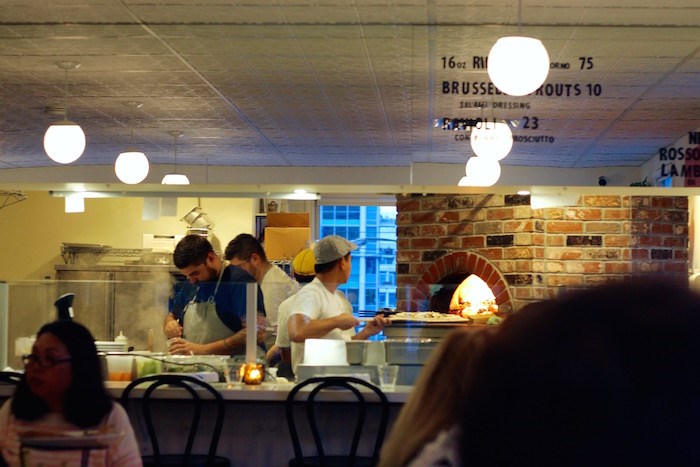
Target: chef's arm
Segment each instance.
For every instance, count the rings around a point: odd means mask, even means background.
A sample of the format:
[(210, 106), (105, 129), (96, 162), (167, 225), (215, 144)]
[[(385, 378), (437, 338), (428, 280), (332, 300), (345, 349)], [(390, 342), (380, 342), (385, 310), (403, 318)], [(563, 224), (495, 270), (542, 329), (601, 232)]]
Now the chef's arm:
[(225, 338), (211, 342), (202, 344), (192, 342), (185, 339), (175, 339), (168, 350), (171, 354), (190, 355), (222, 355), (241, 354), (245, 352), (246, 344), (246, 333), (244, 329)]
[(288, 322), (288, 332), (291, 341), (299, 343), (303, 342), (309, 338), (318, 338), (327, 334), (337, 328), (344, 330), (357, 326), (359, 322), (354, 316), (348, 313), (342, 313), (339, 315), (331, 318), (317, 319), (312, 319), (305, 315), (297, 313), (290, 315)]
[(182, 327), (170, 311), (165, 318), (164, 323), (163, 330), (165, 335), (168, 339), (182, 336), (183, 329)]
[(365, 340), (383, 330), (385, 326), (391, 324), (390, 320), (380, 315), (377, 315), (366, 323), (362, 330), (352, 337), (353, 340)]

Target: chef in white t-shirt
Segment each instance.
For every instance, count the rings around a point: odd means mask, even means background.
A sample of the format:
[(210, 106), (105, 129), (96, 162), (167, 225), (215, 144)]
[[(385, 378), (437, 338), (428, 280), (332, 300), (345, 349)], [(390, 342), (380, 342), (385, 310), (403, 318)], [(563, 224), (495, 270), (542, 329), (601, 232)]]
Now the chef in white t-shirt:
[(267, 349), (274, 345), (278, 318), (278, 310), (281, 303), (288, 298), (294, 295), (300, 288), (300, 284), (278, 266), (270, 262), (262, 245), (256, 238), (249, 234), (244, 233), (238, 235), (230, 241), (225, 250), (225, 257), (232, 265), (237, 266), (245, 270), (256, 279), (262, 292), (269, 330), (266, 342)]
[(289, 337), (292, 342), (292, 365), (295, 372), (298, 364), (302, 362), (304, 354), (304, 341), (309, 338), (356, 340), (364, 340), (380, 332), (390, 321), (382, 316), (374, 316), (357, 335), (354, 328), (360, 323), (352, 313), (352, 307), (338, 287), (347, 282), (351, 272), (351, 252), (357, 249), (357, 245), (337, 235), (329, 235), (319, 240), (314, 247), (316, 277), (296, 294), (288, 322)]

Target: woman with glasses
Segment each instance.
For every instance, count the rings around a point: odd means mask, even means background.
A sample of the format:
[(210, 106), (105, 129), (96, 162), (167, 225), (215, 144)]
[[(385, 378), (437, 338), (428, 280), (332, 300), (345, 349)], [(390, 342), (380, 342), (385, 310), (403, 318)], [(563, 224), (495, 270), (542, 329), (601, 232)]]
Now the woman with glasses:
[(21, 448), (21, 439), (69, 436), (72, 441), (81, 435), (90, 435), (107, 447), (89, 451), (89, 465), (141, 465), (141, 457), (129, 419), (123, 408), (111, 400), (104, 387), (100, 362), (98, 358), (93, 336), (84, 326), (72, 321), (56, 321), (45, 325), (39, 331), (31, 353), (23, 357), (25, 376), (20, 382), (12, 398), (0, 408), (0, 452), (8, 465), (81, 465), (82, 452), (78, 450), (55, 451)]

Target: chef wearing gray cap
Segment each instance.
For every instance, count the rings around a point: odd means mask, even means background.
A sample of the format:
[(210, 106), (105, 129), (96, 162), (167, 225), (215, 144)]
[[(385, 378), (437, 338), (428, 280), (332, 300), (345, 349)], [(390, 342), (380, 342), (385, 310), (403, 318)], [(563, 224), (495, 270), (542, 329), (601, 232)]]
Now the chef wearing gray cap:
[(360, 332), (355, 335), (355, 328), (360, 322), (352, 315), (352, 307), (338, 287), (347, 282), (351, 272), (351, 252), (357, 249), (357, 245), (337, 235), (329, 235), (318, 241), (314, 247), (316, 278), (295, 295), (294, 307), (290, 312), (288, 324), (289, 336), (292, 342), (292, 364), (295, 371), (298, 364), (302, 362), (304, 351), (304, 341), (309, 338), (356, 340), (363, 340), (380, 332), (390, 321), (382, 316), (376, 316), (366, 324)]

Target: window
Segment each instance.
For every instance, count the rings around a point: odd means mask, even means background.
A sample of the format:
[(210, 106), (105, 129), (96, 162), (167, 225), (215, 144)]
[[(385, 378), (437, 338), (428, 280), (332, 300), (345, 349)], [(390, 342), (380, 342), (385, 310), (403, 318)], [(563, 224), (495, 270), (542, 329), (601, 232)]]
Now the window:
[(377, 270), (377, 258), (375, 257), (367, 257), (366, 259), (365, 257), (366, 271), (369, 274), (376, 274)]
[(354, 312), (365, 311), (375, 311), (383, 307), (396, 307), (396, 206), (320, 206), (319, 225), (320, 237), (333, 234), (342, 236), (356, 243), (359, 248), (352, 253), (352, 270), (347, 284), (338, 287), (352, 303)]

